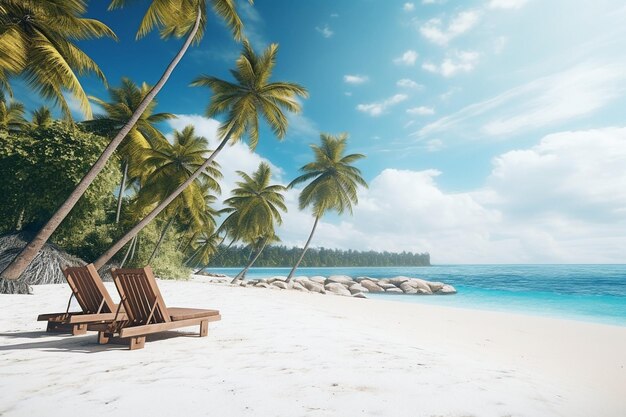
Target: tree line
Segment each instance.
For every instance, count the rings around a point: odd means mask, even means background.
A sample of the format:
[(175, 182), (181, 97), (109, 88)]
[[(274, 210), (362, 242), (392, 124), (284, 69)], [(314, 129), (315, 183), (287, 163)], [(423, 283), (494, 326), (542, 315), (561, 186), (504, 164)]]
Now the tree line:
[[(430, 255), (426, 253), (414, 253), (405, 251), (400, 253), (369, 251), (364, 251), (333, 249), (323, 248), (309, 248), (302, 260), (300, 266), (307, 267), (375, 267), (398, 266), (430, 266)], [(292, 267), (302, 252), (302, 248), (294, 247), (287, 247), (283, 245), (274, 245), (266, 248), (256, 261), (255, 266), (260, 267)], [(233, 246), (229, 248), (220, 248), (219, 254), (209, 262), (208, 267), (238, 267), (248, 264), (251, 250), (244, 246)]]

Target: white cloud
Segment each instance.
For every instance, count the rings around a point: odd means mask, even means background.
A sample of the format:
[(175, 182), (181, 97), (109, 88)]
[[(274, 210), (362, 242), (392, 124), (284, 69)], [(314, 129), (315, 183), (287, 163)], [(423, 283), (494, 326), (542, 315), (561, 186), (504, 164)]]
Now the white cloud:
[(302, 114), (298, 114), (291, 112), (287, 112), (288, 127), (287, 136), (308, 137), (315, 137), (319, 134), (319, 130), (317, 126), (313, 121)]
[(348, 74), (343, 77), (345, 83), (359, 85), (357, 84), (362, 84), (368, 81), (370, 79), (366, 76), (357, 74), (353, 75)]
[(424, 116), (431, 115), (435, 114), (435, 110), (431, 107), (421, 106), (417, 107), (415, 107), (407, 109), (406, 112), (410, 115), (415, 115)]
[[(230, 190), (234, 188), (235, 184), (240, 178), (235, 171), (240, 170), (249, 173), (257, 169), (260, 162), (266, 162), (270, 164), (276, 181), (281, 181), (284, 171), (265, 158), (250, 150), (246, 143), (240, 142), (225, 146), (215, 160), (221, 165), (221, 171), (224, 177), (220, 182), (222, 189), (222, 195), (220, 201), (229, 197)], [(176, 119), (172, 119), (167, 122), (172, 129), (181, 130), (188, 125), (193, 125), (197, 135), (206, 137), (209, 141), (209, 149), (215, 149), (219, 143), (217, 136), (217, 131), (220, 125), (218, 121), (213, 119), (209, 119), (197, 114), (179, 114)], [(276, 140), (271, 137), (267, 137), (268, 140)]]
[(426, 142), (426, 150), (429, 152), (436, 152), (444, 148), (444, 144), (442, 140), (440, 139), (433, 139)]
[(426, 71), (439, 74), (447, 78), (451, 77), (463, 72), (469, 72), (473, 70), (477, 64), (479, 59), (479, 54), (474, 51), (458, 51), (452, 54), (448, 54), (446, 58), (439, 64), (435, 64), (431, 62), (426, 62), (421, 66)]
[(383, 101), (366, 104), (361, 104), (357, 105), (356, 109), (369, 115), (374, 117), (382, 115), (389, 108), (407, 99), (409, 97), (404, 94), (397, 94)]
[(407, 12), (411, 12), (415, 10), (415, 6), (414, 3), (409, 2), (405, 2), (403, 6), (403, 10)]
[[(559, 133), (546, 136), (536, 146), (504, 153), (495, 158), (492, 171), (483, 187), (469, 192), (448, 192), (437, 184), (438, 170), (419, 171), (384, 169), (370, 183), (370, 188), (359, 190), (359, 202), (353, 217), (345, 216), (334, 225), (325, 219), (315, 238), (314, 246), (399, 251), (430, 252), (434, 263), (567, 263), (572, 262), (585, 263), (622, 262), (626, 238), (626, 148), (626, 128), (607, 128), (595, 130)], [(312, 217), (307, 213), (289, 211), (281, 235), (286, 245), (303, 244), (312, 226)], [(443, 144), (434, 140), (426, 145), (439, 150)], [(295, 207), (297, 195), (295, 191), (289, 198)]]
[(524, 6), (529, 0), (491, 0), (488, 7), (494, 9), (518, 9)]
[(397, 86), (401, 88), (422, 89), (424, 86), (410, 79), (406, 78), (402, 79), (401, 79), (396, 82), (396, 86)]
[(441, 4), (445, 2), (445, 0), (422, 0), (422, 4), (426, 5), (437, 4)]
[(400, 65), (413, 66), (415, 63), (418, 57), (418, 53), (413, 50), (407, 50), (407, 51), (403, 53), (400, 57), (394, 59), (393, 61), (395, 64)]
[(315, 30), (319, 33), (325, 38), (330, 38), (334, 35), (334, 31), (327, 25), (325, 25), (321, 27), (315, 27)]
[(416, 135), (421, 137), (446, 131), (453, 132), (455, 136), (469, 138), (473, 132), (481, 137), (495, 137), (504, 138), (530, 130), (565, 122), (574, 118), (580, 118), (593, 113), (604, 107), (626, 91), (626, 67), (619, 65), (594, 64), (582, 65), (530, 81), (491, 98), (468, 106), (453, 114), (442, 118), (422, 128)]
[(475, 10), (461, 12), (454, 16), (450, 21), (447, 26), (444, 26), (443, 21), (437, 18), (429, 20), (419, 28), (421, 34), (430, 41), (439, 45), (446, 45), (453, 39), (471, 30), (478, 22), (480, 18), (480, 12)]

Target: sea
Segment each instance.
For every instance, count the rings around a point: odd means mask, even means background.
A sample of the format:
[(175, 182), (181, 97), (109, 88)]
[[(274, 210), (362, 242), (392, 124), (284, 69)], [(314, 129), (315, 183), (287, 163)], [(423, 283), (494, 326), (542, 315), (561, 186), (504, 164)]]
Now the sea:
[[(456, 295), (440, 296), (394, 295), (388, 294), (368, 294), (368, 298), (392, 300), (402, 302), (429, 304), (462, 308), (501, 311), (603, 323), (611, 325), (626, 326), (626, 264), (612, 265), (439, 265), (424, 267), (341, 267), (319, 268), (304, 267), (298, 269), (296, 276), (314, 276), (347, 275), (353, 277), (366, 276), (377, 279), (404, 276), (443, 282), (453, 285), (458, 291)], [(288, 275), (290, 268), (251, 268), (246, 278), (258, 278)], [(241, 268), (207, 268), (207, 272), (219, 273), (234, 276)]]

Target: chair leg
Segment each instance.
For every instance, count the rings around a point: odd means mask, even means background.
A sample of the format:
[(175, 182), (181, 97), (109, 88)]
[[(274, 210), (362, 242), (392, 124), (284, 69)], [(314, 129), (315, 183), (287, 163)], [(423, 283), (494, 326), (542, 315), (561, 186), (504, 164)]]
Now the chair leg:
[(81, 335), (86, 334), (87, 330), (87, 324), (76, 324), (72, 326), (72, 335)]
[(200, 322), (200, 337), (206, 337), (208, 334), (208, 320), (206, 320)]
[(98, 344), (108, 344), (111, 336), (111, 334), (105, 332), (99, 331), (98, 334)]
[(146, 336), (142, 336), (140, 337), (131, 337), (130, 339), (129, 346), (130, 350), (136, 350), (144, 348)]

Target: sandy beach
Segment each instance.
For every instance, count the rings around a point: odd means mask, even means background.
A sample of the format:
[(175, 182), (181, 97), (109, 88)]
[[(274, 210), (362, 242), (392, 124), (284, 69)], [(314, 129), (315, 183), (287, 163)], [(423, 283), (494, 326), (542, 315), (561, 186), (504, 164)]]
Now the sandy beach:
[[(35, 286), (33, 295), (0, 295), (0, 416), (141, 415), (176, 416), (487, 416), (568, 416), (623, 417), (626, 413), (626, 327), (614, 326), (503, 313), (448, 308), (387, 301), (211, 284), (197, 280), (189, 282), (159, 281), (162, 293), (169, 306), (218, 308), (224, 319), (210, 325), (208, 338), (197, 338), (192, 327), (180, 338), (175, 331), (149, 338), (144, 350), (130, 352), (125, 345), (97, 345), (94, 332), (83, 336), (51, 335), (44, 333), (45, 323), (34, 321), (39, 313), (64, 311), (69, 291), (66, 285)], [(112, 295), (117, 296), (112, 284), (106, 283)]]

